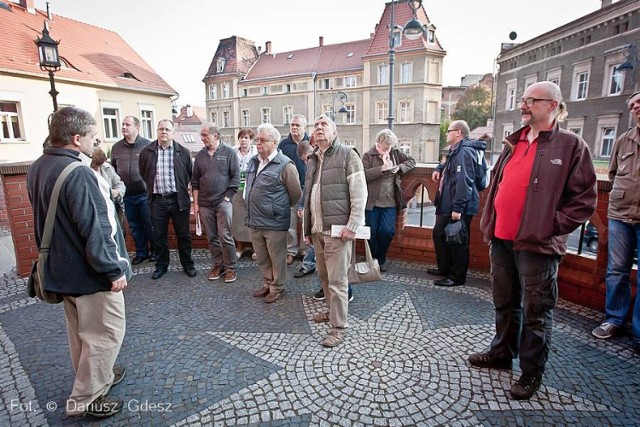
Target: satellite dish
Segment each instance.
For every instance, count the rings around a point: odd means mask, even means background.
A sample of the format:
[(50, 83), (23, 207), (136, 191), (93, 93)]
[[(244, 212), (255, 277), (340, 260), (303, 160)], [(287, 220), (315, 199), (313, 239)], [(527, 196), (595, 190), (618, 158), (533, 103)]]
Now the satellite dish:
[(517, 38), (517, 33), (514, 31), (513, 31), (509, 33), (509, 39), (513, 41), (514, 40)]

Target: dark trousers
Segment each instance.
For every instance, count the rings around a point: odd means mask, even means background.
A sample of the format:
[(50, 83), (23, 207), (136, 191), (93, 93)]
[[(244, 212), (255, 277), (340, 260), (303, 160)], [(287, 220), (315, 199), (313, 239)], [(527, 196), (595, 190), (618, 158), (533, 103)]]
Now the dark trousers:
[[(438, 269), (442, 272), (451, 280), (460, 284), (465, 284), (469, 263), (469, 243), (458, 245), (450, 245), (446, 243), (445, 227), (452, 221), (451, 214), (446, 215), (436, 215), (436, 221), (433, 230), (433, 237), (436, 255)], [(465, 222), (469, 235), (471, 230), (470, 226), (473, 215), (463, 215), (461, 219)]]
[(553, 311), (558, 299), (557, 282), (558, 266), (561, 260), (560, 256), (513, 250), (513, 241), (494, 239), (491, 244), (490, 252), (493, 299), (496, 315), (496, 334), (491, 343), (491, 352), (503, 358), (514, 358), (519, 356), (522, 373), (528, 375), (542, 375), (549, 355), (553, 320)]
[(383, 208), (379, 207), (373, 207), (373, 210), (365, 210), (365, 217), (366, 225), (370, 227), (370, 235), (369, 244), (373, 258), (377, 259), (380, 265), (384, 265), (386, 261), (386, 254), (395, 234), (396, 208), (394, 207)]
[(135, 243), (137, 257), (145, 258), (154, 253), (153, 234), (153, 229), (150, 214), (150, 210), (148, 197), (146, 193), (134, 195), (124, 197), (125, 213), (131, 234)]
[(152, 197), (151, 204), (151, 218), (154, 230), (154, 242), (156, 250), (156, 269), (166, 271), (169, 264), (168, 229), (169, 220), (172, 221), (178, 244), (179, 258), (182, 266), (185, 270), (194, 267), (194, 262), (192, 256), (192, 243), (189, 222), (191, 212), (187, 209), (181, 211), (179, 207), (176, 195), (172, 197), (163, 198), (161, 197)]

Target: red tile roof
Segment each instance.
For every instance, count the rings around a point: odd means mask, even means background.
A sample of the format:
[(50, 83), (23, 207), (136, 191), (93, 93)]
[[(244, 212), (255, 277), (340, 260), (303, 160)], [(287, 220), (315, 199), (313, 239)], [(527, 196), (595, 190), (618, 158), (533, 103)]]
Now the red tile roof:
[[(37, 49), (34, 41), (41, 36), (44, 22), (48, 22), (50, 37), (59, 41), (59, 55), (69, 65), (55, 73), (56, 79), (78, 81), (113, 87), (170, 95), (178, 94), (115, 32), (56, 15), (52, 16), (52, 21), (48, 21), (46, 13), (37, 9), (35, 14), (29, 13), (20, 5), (10, 4), (11, 11), (0, 7), (0, 18), (3, 40), (0, 56), (0, 72), (8, 72), (29, 75), (46, 75), (46, 72), (40, 70)], [(122, 77), (127, 72), (134, 78)]]

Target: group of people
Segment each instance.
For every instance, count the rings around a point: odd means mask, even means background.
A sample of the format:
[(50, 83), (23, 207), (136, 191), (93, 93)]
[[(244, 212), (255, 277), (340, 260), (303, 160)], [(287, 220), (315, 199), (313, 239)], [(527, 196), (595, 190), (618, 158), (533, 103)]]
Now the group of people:
[[(379, 131), (374, 146), (361, 157), (355, 149), (341, 143), (334, 121), (324, 114), (315, 119), (310, 137), (306, 133), (306, 118), (296, 114), (291, 123), (291, 133), (283, 141), (276, 127), (266, 122), (257, 128), (253, 155), (253, 130), (242, 129), (235, 149), (221, 141), (218, 127), (207, 124), (200, 131), (204, 146), (193, 162), (189, 151), (173, 140), (173, 122), (160, 120), (157, 141), (150, 142), (139, 135), (139, 121), (133, 116), (123, 120), (123, 139), (112, 147), (112, 167), (127, 187), (111, 194), (100, 167), (75, 169), (62, 187), (51, 253), (46, 267), (46, 290), (62, 294), (73, 365), (76, 376), (66, 413), (110, 417), (122, 408), (122, 401), (107, 394), (125, 375), (124, 368), (114, 366), (125, 332), (124, 290), (131, 275), (130, 265), (155, 260), (154, 280), (164, 276), (169, 265), (168, 234), (169, 218), (175, 228), (181, 265), (188, 276), (195, 276), (189, 221), (192, 195), (194, 212), (204, 228), (213, 259), (209, 280), (236, 281), (237, 257), (234, 234), (250, 240), (263, 280), (252, 296), (273, 304), (285, 293), (287, 266), (298, 251), (297, 221), (301, 218), (306, 255), (296, 278), (317, 271), (327, 309), (313, 316), (314, 322), (331, 324), (321, 344), (331, 348), (343, 343), (348, 327), (349, 291), (347, 277), (357, 228), (365, 224), (371, 228), (370, 248), (384, 272), (387, 268), (386, 254), (394, 235), (397, 209), (404, 207), (400, 177), (415, 167), (415, 161), (396, 147), (397, 139), (391, 130)], [(529, 399), (540, 387), (550, 349), (553, 313), (558, 297), (557, 281), (558, 265), (566, 251), (568, 234), (591, 217), (596, 207), (596, 177), (590, 153), (584, 139), (558, 126), (567, 113), (558, 85), (542, 81), (526, 88), (520, 106), (523, 127), (507, 137), (492, 172), (480, 226), (485, 241), (489, 243), (496, 333), (488, 350), (468, 356), (470, 366), (511, 370), (514, 358), (519, 358), (522, 374), (509, 390), (514, 399)], [(609, 264), (607, 272), (607, 319), (592, 334), (607, 339), (621, 329), (629, 306), (629, 280), (634, 246), (638, 246), (640, 92), (627, 101), (637, 126), (620, 137), (614, 147), (609, 174), (614, 183), (609, 206)], [(435, 281), (438, 286), (463, 286), (469, 263), (469, 243), (454, 247), (444, 242), (443, 231), (450, 222), (464, 221), (469, 231), (472, 217), (478, 213), (479, 193), (473, 181), (477, 150), (485, 149), (481, 142), (470, 140), (468, 124), (454, 120), (447, 131), (449, 150), (446, 161), (435, 169), (433, 179), (440, 183), (434, 234), (438, 268), (428, 272), (445, 278)], [(39, 246), (54, 181), (68, 163), (91, 160), (97, 131), (95, 119), (86, 111), (66, 106), (53, 115), (50, 127), (49, 146), (28, 172), (28, 191), (34, 210), (36, 238)], [(112, 199), (121, 195), (136, 250), (133, 260), (126, 258)], [(640, 348), (640, 303), (636, 300), (632, 323), (638, 352)], [(68, 269), (66, 259), (76, 259), (76, 268)], [(332, 226), (341, 226), (338, 235), (332, 234)]]

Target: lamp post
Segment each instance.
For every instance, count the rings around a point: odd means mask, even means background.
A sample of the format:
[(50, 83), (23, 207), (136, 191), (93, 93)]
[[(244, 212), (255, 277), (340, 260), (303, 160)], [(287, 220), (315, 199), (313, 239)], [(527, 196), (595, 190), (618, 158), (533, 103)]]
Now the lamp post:
[(624, 72), (628, 77), (629, 73), (627, 72), (631, 72), (631, 75), (634, 91), (637, 89), (636, 74), (636, 64), (638, 64), (637, 53), (637, 46), (631, 43), (626, 46), (627, 53), (625, 56), (625, 61), (617, 67), (616, 67), (614, 71), (619, 72)]
[(332, 107), (332, 119), (335, 123), (336, 114), (335, 109), (335, 103), (337, 97), (341, 102), (342, 106), (338, 112), (339, 113), (346, 113), (349, 111), (345, 108), (344, 103), (348, 101), (348, 97), (346, 93), (342, 91), (339, 91), (333, 94)]
[(55, 88), (54, 76), (54, 72), (60, 70), (60, 62), (58, 52), (58, 46), (59, 42), (52, 39), (49, 35), (49, 32), (45, 21), (45, 24), (41, 36), (34, 41), (38, 48), (40, 69), (43, 71), (48, 71), (51, 89), (50, 92), (53, 102), (54, 112), (57, 112), (57, 97), (58, 93)]
[[(389, 48), (388, 52), (389, 58), (389, 93), (388, 124), (388, 129), (393, 130), (394, 115), (393, 114), (394, 70), (396, 41), (394, 36), (396, 29), (400, 30), (400, 38), (403, 34), (410, 40), (415, 40), (422, 36), (425, 30), (423, 25), (416, 19), (416, 10), (422, 6), (422, 0), (391, 0), (391, 7), (389, 41)], [(395, 19), (395, 5), (401, 1), (407, 1), (413, 12), (413, 18), (406, 23), (403, 27), (396, 28)]]

